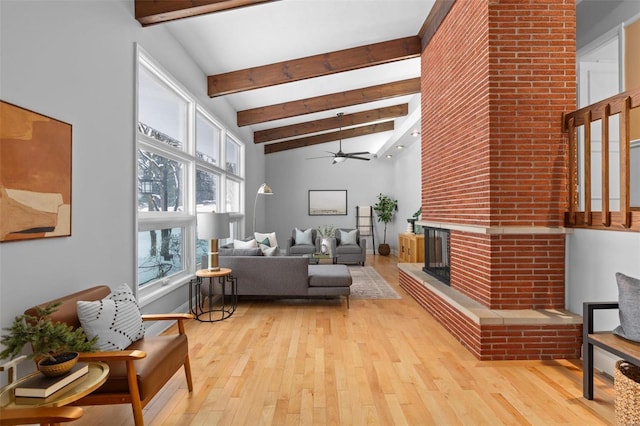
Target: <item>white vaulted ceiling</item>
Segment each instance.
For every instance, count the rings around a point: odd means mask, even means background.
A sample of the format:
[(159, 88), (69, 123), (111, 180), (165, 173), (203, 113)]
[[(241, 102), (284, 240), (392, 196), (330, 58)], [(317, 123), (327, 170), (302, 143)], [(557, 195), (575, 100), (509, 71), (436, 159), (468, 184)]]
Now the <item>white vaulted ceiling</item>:
[[(198, 64), (207, 76), (235, 71), (418, 35), (434, 4), (434, 0), (281, 0), (196, 16), (164, 23), (189, 54)], [(420, 77), (420, 56), (408, 59), (272, 86), (222, 95), (236, 111), (241, 111), (374, 86)], [(342, 140), (344, 151), (368, 151), (382, 154), (380, 150), (394, 144), (408, 144), (417, 139), (407, 135), (414, 129), (419, 129), (419, 113), (412, 115), (412, 109), (419, 108), (419, 93), (395, 97), (247, 125), (252, 132), (332, 117), (341, 112), (348, 114), (411, 102), (407, 116), (395, 118), (395, 130)], [(315, 146), (315, 150), (337, 150), (337, 143), (333, 141)], [(312, 150), (313, 145), (299, 149)]]

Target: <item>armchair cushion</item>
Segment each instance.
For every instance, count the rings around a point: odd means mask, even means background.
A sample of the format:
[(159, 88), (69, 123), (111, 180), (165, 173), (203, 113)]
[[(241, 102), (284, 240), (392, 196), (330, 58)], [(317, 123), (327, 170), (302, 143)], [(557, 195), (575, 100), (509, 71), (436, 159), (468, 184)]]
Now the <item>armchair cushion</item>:
[(340, 244), (338, 245), (353, 245), (358, 244), (358, 231), (359, 230), (355, 229), (350, 231), (341, 230), (340, 236), (341, 234)]
[(313, 238), (312, 233), (313, 229), (311, 228), (305, 230), (301, 230), (297, 228), (295, 228), (295, 236), (294, 240), (296, 245), (310, 245), (314, 244), (312, 238)]
[[(148, 356), (135, 361), (135, 366), (139, 392), (141, 400), (145, 400), (156, 393), (175, 373), (176, 369), (171, 367), (181, 365), (186, 356), (188, 351), (187, 337), (184, 333), (158, 336), (149, 336), (135, 342), (126, 349), (144, 351)], [(125, 362), (107, 362), (110, 368), (109, 379), (93, 393), (97, 394), (128, 393), (127, 370)], [(158, 368), (158, 366), (166, 366), (169, 368)]]
[(122, 350), (126, 348), (132, 343), (144, 337), (145, 330), (138, 304), (131, 290), (127, 284), (122, 284), (104, 298), (96, 301), (77, 301), (78, 319), (89, 340), (98, 335), (98, 349), (102, 351)]

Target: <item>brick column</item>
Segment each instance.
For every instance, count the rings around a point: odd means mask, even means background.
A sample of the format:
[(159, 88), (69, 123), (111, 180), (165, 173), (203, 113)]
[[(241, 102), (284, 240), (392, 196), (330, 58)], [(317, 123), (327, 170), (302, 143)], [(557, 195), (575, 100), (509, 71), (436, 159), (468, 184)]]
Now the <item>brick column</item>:
[(422, 55), (422, 216), (424, 221), (456, 225), (451, 234), (451, 287), (490, 309), (510, 310), (521, 309), (564, 308), (564, 236), (561, 229), (567, 197), (565, 138), (561, 126), (562, 112), (576, 109), (575, 44), (575, 0), (457, 0)]

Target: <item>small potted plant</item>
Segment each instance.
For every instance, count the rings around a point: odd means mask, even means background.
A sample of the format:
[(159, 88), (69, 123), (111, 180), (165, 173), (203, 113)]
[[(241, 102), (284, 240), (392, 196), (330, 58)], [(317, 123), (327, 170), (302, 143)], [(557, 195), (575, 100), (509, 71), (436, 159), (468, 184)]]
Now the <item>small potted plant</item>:
[(322, 238), (321, 245), (321, 254), (331, 254), (330, 251), (331, 244), (330, 239), (335, 237), (335, 227), (332, 225), (324, 225), (316, 227), (318, 232)]
[[(0, 359), (13, 358), (19, 355), (27, 344), (31, 344), (32, 352), (27, 358), (32, 358), (36, 361), (39, 371), (48, 376), (55, 376), (64, 374), (76, 364), (78, 357), (78, 352), (91, 352), (96, 350), (97, 337), (88, 341), (82, 328), (74, 330), (71, 326), (59, 322), (55, 323), (48, 318), (59, 306), (61, 302), (48, 304), (45, 308), (37, 308), (37, 315), (35, 316), (25, 314), (15, 317), (11, 326), (3, 329), (8, 333), (0, 337), (0, 342), (5, 348), (0, 354)], [(63, 367), (59, 365), (65, 363)]]
[(412, 223), (414, 227), (414, 233), (418, 233), (421, 232), (421, 227), (420, 225), (416, 225), (415, 222), (417, 222), (419, 220), (422, 213), (422, 207), (420, 207), (418, 211), (416, 211), (413, 215), (414, 222)]
[(377, 214), (378, 222), (383, 222), (384, 224), (383, 243), (379, 244), (378, 251), (380, 255), (386, 256), (390, 254), (390, 248), (388, 244), (386, 244), (386, 237), (387, 225), (393, 218), (394, 213), (397, 209), (397, 205), (398, 201), (380, 193), (378, 196), (378, 202), (372, 207)]

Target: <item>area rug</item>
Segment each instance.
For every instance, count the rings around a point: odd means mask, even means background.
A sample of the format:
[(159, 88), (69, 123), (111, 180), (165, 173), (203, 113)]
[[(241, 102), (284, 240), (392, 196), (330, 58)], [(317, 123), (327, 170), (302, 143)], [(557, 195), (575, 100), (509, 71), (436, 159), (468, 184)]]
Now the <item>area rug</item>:
[(349, 270), (352, 277), (351, 293), (350, 297), (354, 299), (401, 299), (401, 297), (384, 279), (372, 266), (349, 266)]

